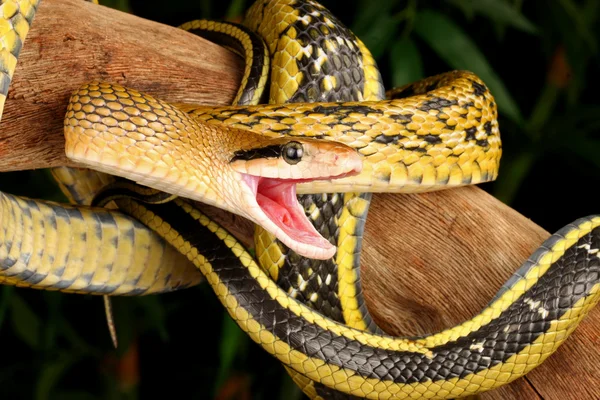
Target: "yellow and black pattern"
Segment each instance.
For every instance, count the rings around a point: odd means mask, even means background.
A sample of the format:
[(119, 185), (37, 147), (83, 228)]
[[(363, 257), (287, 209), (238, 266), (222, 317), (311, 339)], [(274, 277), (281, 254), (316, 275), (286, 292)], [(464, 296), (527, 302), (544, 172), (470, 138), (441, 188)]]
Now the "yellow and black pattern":
[(256, 342), (291, 369), (335, 391), (366, 398), (455, 398), (492, 389), (522, 376), (541, 363), (559, 347), (600, 298), (600, 215), (583, 218), (565, 227), (546, 240), (517, 273), (511, 284), (504, 288), (481, 314), (454, 328), (432, 335), (413, 339), (395, 338), (350, 328), (325, 317), (292, 298), (272, 281), (238, 242), (224, 230), (186, 202), (179, 199), (161, 206), (143, 205), (132, 200), (119, 200), (119, 207), (139, 219), (175, 245), (201, 270), (232, 317)]
[[(276, 280), (277, 284), (293, 298), (331, 319), (353, 328), (378, 333), (382, 332), (371, 317), (362, 294), (360, 275), (360, 257), (362, 246), (362, 238), (371, 197), (371, 193), (339, 193), (334, 194), (308, 195), (299, 196), (300, 201), (314, 226), (322, 235), (339, 246), (334, 258), (327, 260), (316, 260), (302, 257), (287, 248), (258, 227), (254, 238), (258, 241), (255, 250), (263, 268), (269, 273), (274, 269), (272, 265), (278, 265), (279, 269), (272, 278)], [(286, 367), (293, 380), (309, 398), (335, 400), (353, 399), (353, 396), (335, 391), (320, 383), (312, 380), (290, 368)], [(278, 250), (275, 254), (283, 259), (283, 265), (273, 264), (271, 260), (275, 245)], [(260, 245), (271, 240), (269, 247)]]
[[(371, 194), (335, 194), (303, 195), (298, 198), (307, 215), (319, 233), (333, 244), (340, 246), (335, 258), (320, 260), (305, 258), (292, 251), (261, 227), (257, 226), (255, 236), (257, 256), (262, 266), (278, 284), (293, 297), (337, 321), (362, 329), (376, 329), (362, 297), (360, 282), (360, 251), (362, 234)], [(275, 59), (271, 66), (270, 86), (271, 90), (270, 102), (276, 102), (275, 93), (282, 94), (283, 90), (278, 84), (281, 71), (282, 56), (289, 55), (277, 49), (275, 43), (281, 43), (281, 49), (287, 52), (294, 44), (302, 46), (305, 52), (319, 54), (319, 58), (297, 56), (289, 60), (288, 67), (295, 61), (299, 69), (300, 83), (296, 92), (287, 102), (314, 101), (362, 100), (365, 83), (380, 89), (372, 99), (383, 99), (383, 88), (378, 71), (374, 79), (364, 76), (363, 59), (375, 64), (367, 50), (363, 45), (364, 57), (356, 44), (356, 37), (320, 5), (297, 1), (295, 16), (297, 22), (283, 29), (287, 32), (278, 36), (276, 41), (269, 41), (271, 56)], [(263, 47), (246, 43), (263, 43), (253, 31), (261, 32), (253, 25), (252, 8), (243, 21), (249, 28), (241, 32), (227, 23), (223, 25), (210, 21), (196, 21), (182, 25), (183, 28), (243, 55), (239, 48), (245, 48), (246, 74), (252, 65), (263, 65), (256, 56), (263, 53)], [(244, 79), (233, 105), (256, 105), (263, 96), (251, 82)], [(303, 377), (287, 367), (292, 377), (305, 392), (312, 390), (327, 391), (325, 387)], [(236, 29), (231, 38), (223, 38), (222, 31)], [(315, 18), (320, 21), (318, 31), (314, 32), (313, 23)], [(332, 74), (324, 79), (314, 79), (323, 76), (320, 69)], [(335, 32), (329, 36), (326, 25), (330, 25)], [(256, 72), (255, 76), (266, 76), (270, 70), (266, 69), (264, 75)]]
[[(286, 102), (317, 101), (316, 94), (322, 101), (353, 100), (364, 99), (365, 85), (378, 88), (377, 95), (367, 95), (376, 100), (383, 97), (382, 83), (379, 73), (365, 76), (363, 60), (374, 65), (372, 58), (366, 48), (357, 46), (357, 38), (323, 7), (317, 3), (298, 1), (294, 2), (273, 2), (264, 8), (259, 1), (249, 10), (244, 21), (251, 33), (246, 40), (239, 32), (223, 42), (221, 35), (217, 36), (211, 31), (222, 31), (227, 29), (211, 21), (196, 21), (181, 26), (185, 29), (230, 48), (235, 46), (229, 42), (252, 43), (259, 42), (252, 31), (262, 34), (270, 46), (270, 56), (282, 63), (281, 56), (295, 45), (303, 47), (308, 57), (294, 57), (288, 64), (297, 62), (300, 80), (297, 92)], [(312, 304), (327, 315), (337, 316), (336, 320), (343, 322), (342, 307), (337, 287), (343, 288), (344, 298), (356, 294), (347, 314), (354, 320), (367, 321), (366, 326), (373, 325), (362, 299), (359, 276), (360, 237), (364, 226), (370, 194), (349, 194), (327, 194), (298, 196), (308, 216), (320, 233), (334, 244), (342, 246), (336, 258), (324, 261), (300, 257), (259, 227), (255, 236), (257, 243), (257, 255), (263, 267), (269, 270), (272, 277), (293, 296)], [(264, 29), (253, 25), (255, 19), (251, 16), (257, 8), (275, 11), (275, 18), (286, 22), (277, 29), (284, 31), (272, 41)], [(317, 85), (313, 78), (322, 75), (321, 69), (331, 74), (332, 79), (338, 79), (342, 84), (329, 87)], [(279, 94), (283, 89), (277, 85), (280, 64), (272, 63), (270, 83)], [(246, 71), (262, 51), (260, 46), (252, 51), (246, 50)], [(294, 7), (287, 19), (281, 17), (281, 11), (276, 11), (281, 4), (288, 4)], [(361, 203), (359, 216), (350, 215), (348, 204)], [(338, 274), (337, 258), (346, 266), (345, 274)], [(242, 85), (236, 98), (250, 98)], [(255, 99), (233, 103), (242, 105), (257, 104)], [(202, 27), (197, 30), (190, 30), (192, 26)], [(271, 102), (275, 102), (273, 92), (271, 92)], [(339, 241), (341, 225), (343, 239)], [(256, 93), (251, 85), (250, 93)], [(320, 57), (310, 57), (312, 53)], [(356, 205), (351, 210), (358, 211)]]
[[(374, 155), (375, 162), (382, 160), (385, 147), (404, 146), (408, 154), (405, 165), (404, 182), (398, 183), (399, 173), (393, 173), (387, 160), (381, 162), (382, 168), (372, 168), (363, 175), (370, 191), (375, 191), (372, 178), (379, 178), (388, 189), (393, 175), (396, 187), (405, 185), (404, 191), (425, 190), (438, 187), (423, 184), (431, 181), (431, 168), (413, 162), (427, 163), (423, 153), (429, 151), (431, 164), (442, 165), (441, 158), (463, 160), (449, 164), (461, 164), (462, 168), (440, 172), (441, 185), (459, 185), (495, 179), (500, 155), (495, 105), (489, 92), (476, 94), (472, 84), (481, 81), (475, 76), (464, 71), (431, 78), (426, 94), (384, 122), (392, 121), (392, 126), (382, 127), (382, 114), (363, 103), (341, 104), (337, 103), (319, 104), (312, 109), (304, 103), (301, 110), (273, 105), (265, 114), (262, 106), (252, 108), (232, 107), (186, 109), (204, 122), (224, 123), (247, 129), (284, 135), (310, 135), (319, 138), (343, 139), (366, 156)], [(267, 3), (258, 1), (247, 14), (245, 22), (252, 29), (262, 34), (269, 45), (273, 59), (270, 103), (318, 101), (349, 101), (382, 100), (383, 92), (380, 76), (370, 54), (357, 38), (323, 7), (311, 1), (280, 1)], [(298, 196), (306, 214), (321, 234), (339, 247), (335, 259), (320, 261), (300, 257), (259, 227), (255, 236), (257, 256), (263, 267), (289, 295), (334, 319), (360, 329), (377, 330), (362, 298), (360, 283), (360, 245), (371, 194), (324, 194)], [(293, 379), (308, 394), (331, 395), (330, 391), (292, 372)], [(485, 149), (492, 162), (468, 160), (469, 146)], [(413, 127), (432, 117), (444, 125), (429, 128), (427, 134), (421, 134)], [(453, 120), (458, 108), (463, 120), (471, 119), (472, 123), (463, 132), (455, 126), (464, 126), (464, 122)], [(468, 94), (461, 104), (458, 97), (450, 97), (457, 86)], [(451, 136), (452, 150), (437, 146)], [(487, 124), (479, 135), (476, 126), (484, 127), (483, 123), (472, 121), (483, 116)], [(482, 135), (497, 136), (490, 147)], [(327, 190), (336, 189), (335, 183), (327, 182)], [(354, 178), (350, 187), (361, 188)], [(306, 192), (314, 192), (316, 185), (312, 184)], [(404, 160), (397, 156), (395, 161), (402, 165)], [(330, 28), (335, 29), (335, 35), (329, 37)], [(484, 165), (484, 174), (480, 173), (479, 165)], [(367, 125), (379, 123), (377, 127)], [(365, 136), (372, 132), (375, 136)]]
[(38, 6), (40, 0), (0, 0), (0, 103), (0, 120), (1, 118), (9, 88), (16, 66), (19, 55)]
[[(248, 10), (244, 23), (262, 36), (270, 46), (272, 61), (269, 102), (275, 104), (377, 100), (383, 100), (383, 84), (374, 60), (368, 50), (357, 37), (325, 8), (316, 2), (306, 1), (279, 1), (269, 3), (258, 1)], [(350, 193), (299, 194), (298, 199), (309, 219), (321, 235), (337, 246), (336, 257), (326, 260), (316, 260), (303, 257), (292, 251), (261, 227), (257, 227), (255, 234), (256, 253), (261, 265), (281, 287), (292, 297), (334, 320), (354, 328), (380, 332), (369, 313), (362, 295), (360, 280), (360, 256), (363, 232), (372, 193)], [(295, 383), (307, 394), (328, 392), (327, 388), (286, 366)], [(282, 119), (274, 118), (268, 122), (279, 123)], [(337, 394), (336, 398), (350, 398), (344, 394)], [(293, 135), (290, 130), (276, 134)]]
[(119, 212), (104, 209), (70, 206), (18, 197), (0, 192), (0, 283), (32, 288), (89, 294), (140, 295), (162, 293), (194, 286), (203, 281), (202, 275), (177, 250), (136, 220)]
[[(263, 37), (269, 45), (272, 59), (270, 103), (278, 104), (375, 100), (383, 100), (383, 84), (374, 60), (369, 52), (359, 39), (324, 7), (314, 1), (278, 1), (268, 3), (258, 0), (247, 12), (244, 23)], [(361, 240), (371, 195), (371, 193), (338, 193), (308, 194), (297, 196), (307, 216), (320, 234), (338, 247), (335, 258), (327, 260), (315, 260), (299, 256), (258, 226), (255, 237), (257, 256), (264, 268), (272, 272), (274, 264), (280, 268), (271, 277), (293, 297), (337, 321), (362, 329), (376, 329), (363, 300), (360, 282), (360, 260)], [(257, 125), (251, 123), (246, 128), (254, 129)], [(275, 117), (271, 121), (276, 123), (282, 119)], [(294, 134), (284, 128), (286, 136)], [(306, 113), (304, 121), (311, 117)], [(228, 123), (230, 117), (225, 114)]]
[(338, 251), (335, 257), (327, 260), (315, 260), (300, 256), (279, 242), (259, 231), (255, 237), (256, 243), (255, 249), (259, 263), (290, 296), (333, 319), (359, 329), (376, 330), (377, 328), (369, 313), (363, 298), (360, 282), (360, 257), (362, 237), (370, 200), (370, 194), (341, 193), (337, 194), (305, 195), (299, 196), (299, 200), (310, 220), (321, 235), (338, 245)]
[(261, 100), (261, 96), (264, 96), (270, 64), (270, 59), (267, 47), (261, 37), (248, 30), (245, 26), (230, 22), (220, 22), (205, 20), (194, 20), (178, 26), (182, 29), (220, 44), (241, 56), (246, 61), (242, 84), (233, 102), (235, 105), (258, 104)]
[(257, 0), (248, 10), (243, 23), (262, 37), (268, 45), (272, 59), (271, 78), (269, 102), (275, 104), (305, 102), (321, 102), (378, 100), (384, 97), (383, 84), (375, 62), (370, 53), (359, 39), (322, 5), (315, 1), (305, 0)]
[(283, 136), (311, 137), (341, 142), (355, 148), (363, 157), (363, 169), (359, 175), (330, 181), (317, 181), (298, 185), (298, 193), (313, 193), (361, 190), (372, 192), (421, 192), (491, 181), (497, 177), (502, 150), (495, 100), (483, 82), (475, 75), (466, 71), (454, 71), (425, 79), (406, 88), (412, 90), (416, 87), (431, 88), (427, 92), (390, 100), (341, 103), (298, 104), (240, 107), (231, 106), (217, 107), (180, 106), (200, 121)]

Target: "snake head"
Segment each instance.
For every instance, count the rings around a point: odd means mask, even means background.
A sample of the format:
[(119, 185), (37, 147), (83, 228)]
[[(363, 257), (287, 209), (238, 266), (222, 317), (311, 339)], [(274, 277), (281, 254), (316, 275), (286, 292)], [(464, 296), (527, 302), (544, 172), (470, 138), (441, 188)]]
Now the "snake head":
[(335, 254), (336, 248), (316, 230), (306, 215), (296, 196), (296, 184), (319, 180), (331, 180), (359, 174), (362, 169), (362, 158), (356, 150), (343, 144), (324, 140), (291, 138), (287, 137), (267, 140), (259, 147), (252, 147), (236, 151), (230, 161), (231, 168), (240, 174), (242, 183), (247, 187), (240, 201), (244, 203), (242, 207), (247, 210), (251, 219), (273, 234), (290, 249), (302, 256), (318, 259), (329, 259)]
[(356, 150), (344, 144), (326, 140), (267, 136), (248, 130), (221, 125), (207, 124), (197, 120), (177, 107), (148, 95), (115, 84), (95, 82), (81, 86), (71, 97), (64, 122), (65, 150), (67, 157), (79, 165), (125, 178), (149, 187), (195, 200), (244, 216), (273, 234), (292, 250), (305, 257), (327, 260), (335, 254), (336, 248), (318, 233), (305, 215), (296, 197), (296, 184), (319, 180), (330, 180), (357, 174), (362, 168), (362, 158)]

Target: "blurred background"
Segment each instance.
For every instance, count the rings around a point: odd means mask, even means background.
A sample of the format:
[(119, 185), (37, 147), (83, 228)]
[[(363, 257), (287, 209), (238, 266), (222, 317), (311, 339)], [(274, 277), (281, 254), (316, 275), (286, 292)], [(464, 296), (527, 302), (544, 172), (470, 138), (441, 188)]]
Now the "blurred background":
[[(470, 69), (485, 81), (496, 98), (500, 113), (500, 129), (504, 148), (499, 179), (481, 187), (552, 233), (577, 218), (600, 212), (595, 190), (600, 188), (600, 62), (598, 49), (600, 37), (600, 0), (343, 0), (320, 0), (364, 41), (377, 60), (387, 89), (452, 69)], [(301, 399), (302, 395), (278, 363), (247, 338), (231, 320), (207, 284), (168, 295), (113, 299), (120, 348), (113, 350), (106, 326), (101, 298), (0, 287), (0, 338), (5, 344), (0, 361), (0, 394), (9, 399), (135, 399), (153, 396), (220, 399)], [(251, 0), (111, 0), (100, 0), (103, 5), (174, 26), (197, 18), (239, 20)], [(19, 195), (66, 202), (47, 171), (25, 171), (0, 174), (0, 190)]]

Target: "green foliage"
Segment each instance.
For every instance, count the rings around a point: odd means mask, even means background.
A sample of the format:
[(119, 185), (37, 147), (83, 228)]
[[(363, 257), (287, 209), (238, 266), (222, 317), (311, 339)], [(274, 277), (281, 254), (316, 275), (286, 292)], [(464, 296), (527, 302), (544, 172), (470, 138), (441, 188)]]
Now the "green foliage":
[(461, 9), (465, 16), (471, 21), (477, 14), (486, 17), (497, 26), (499, 30), (504, 30), (507, 26), (513, 28), (518, 29), (524, 32), (534, 34), (538, 34), (538, 28), (521, 13), (518, 8), (506, 1), (492, 0), (449, 0), (450, 3)]
[(17, 336), (27, 345), (36, 351), (40, 346), (41, 322), (38, 317), (28, 305), (20, 296), (16, 294), (12, 296), (10, 305), (12, 326)]
[[(450, 0), (325, 0), (321, 1), (365, 42), (377, 60), (387, 89), (452, 69), (468, 69), (478, 74), (490, 88), (498, 103), (503, 147), (502, 169), (496, 182), (480, 186), (551, 232), (579, 217), (598, 212), (596, 198), (585, 195), (600, 183), (600, 103), (598, 94), (600, 65), (598, 54), (600, 4), (599, 0)], [(226, 398), (225, 393), (235, 393), (232, 398), (241, 398), (251, 392), (254, 399), (299, 399), (303, 396), (278, 363), (256, 346), (230, 319), (207, 285), (166, 295), (113, 300), (120, 348), (112, 349), (103, 314), (102, 301), (99, 297), (68, 295), (7, 287), (0, 287), (0, 334), (9, 346), (0, 363), (0, 391), (6, 398), (65, 399), (130, 399), (157, 396), (205, 398), (211, 392), (213, 398)], [(103, 5), (176, 26), (190, 19), (203, 18), (239, 20), (252, 0), (172, 0), (168, 3), (144, 0), (100, 0)], [(46, 171), (27, 171), (0, 175), (0, 190), (27, 196), (66, 202)], [(129, 365), (127, 360), (139, 358), (139, 365)]]
[(390, 56), (390, 68), (392, 72), (392, 83), (394, 87), (402, 86), (418, 80), (424, 78), (424, 75), (422, 61), (417, 45), (411, 38), (403, 38), (405, 39), (400, 39), (392, 45)]
[(115, 9), (126, 12), (130, 11), (129, 1), (127, 0), (104, 0), (99, 2), (101, 5)]

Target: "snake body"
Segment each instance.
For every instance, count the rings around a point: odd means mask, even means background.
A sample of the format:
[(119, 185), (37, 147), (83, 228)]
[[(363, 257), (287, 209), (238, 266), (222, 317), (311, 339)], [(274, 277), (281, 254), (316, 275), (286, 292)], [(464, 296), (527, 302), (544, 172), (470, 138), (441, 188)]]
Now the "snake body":
[[(272, 63), (269, 82), (255, 72), (263, 69), (247, 64), (245, 81), (253, 80), (251, 94), (238, 96), (236, 106), (215, 108), (169, 104), (118, 85), (95, 83), (76, 90), (65, 119), (66, 135), (73, 138), (68, 154), (99, 169), (137, 180), (161, 190), (205, 200), (196, 190), (205, 176), (184, 164), (206, 162), (194, 155), (194, 144), (205, 150), (214, 145), (223, 146), (214, 155), (219, 167), (261, 174), (280, 173), (282, 150), (290, 141), (326, 149), (323, 156), (338, 148), (340, 154), (361, 154), (362, 172), (346, 167), (353, 175), (329, 181), (297, 183), (304, 212), (320, 232), (338, 245), (335, 259), (308, 277), (313, 261), (296, 254), (263, 229), (257, 228), (257, 254), (261, 266), (234, 237), (185, 199), (179, 198), (164, 204), (148, 204), (126, 196), (115, 200), (121, 210), (143, 223), (198, 267), (234, 320), (256, 342), (281, 362), (310, 398), (456, 398), (492, 389), (522, 376), (545, 360), (569, 335), (600, 298), (600, 217), (593, 216), (575, 221), (551, 236), (522, 266), (482, 312), (469, 321), (442, 332), (418, 338), (394, 338), (377, 331), (360, 299), (358, 274), (360, 242), (370, 196), (355, 190), (408, 192), (434, 190), (495, 179), (501, 151), (493, 98), (481, 80), (467, 72), (451, 72), (388, 92), (386, 102), (376, 65), (364, 45), (322, 6), (312, 1), (288, 0), (259, 0), (250, 8), (244, 24), (264, 38), (268, 49), (257, 50), (242, 30), (226, 28), (220, 32), (237, 38), (247, 59), (264, 61), (267, 52)], [(345, 296), (337, 292), (338, 301), (324, 302), (331, 289), (320, 291), (316, 300), (288, 280), (300, 277), (325, 282), (329, 271), (349, 278)], [(207, 188), (217, 193), (237, 176), (234, 172), (217, 174)], [(28, 211), (35, 205), (5, 196), (4, 203)], [(261, 100), (261, 88), (269, 88), (269, 106), (241, 105)], [(91, 218), (84, 218), (81, 225), (94, 230), (100, 225)], [(225, 136), (203, 141), (206, 132)], [(19, 256), (19, 247), (14, 247), (10, 260)], [(98, 149), (113, 151), (104, 159)], [(48, 213), (41, 213), (37, 220), (52, 218)], [(224, 200), (217, 196), (212, 199), (217, 206)], [(20, 275), (6, 283), (19, 284)], [(168, 155), (182, 156), (174, 163)], [(193, 29), (206, 30), (204, 26), (194, 24)], [(66, 283), (57, 289), (70, 290)], [(186, 143), (183, 151), (177, 142)], [(99, 265), (90, 261), (88, 268)]]
[(136, 295), (161, 293), (193, 286), (202, 281), (202, 275), (176, 250), (138, 221), (121, 213), (100, 208), (84, 208), (17, 197), (0, 192), (0, 282), (18, 286), (87, 294)]
[(1, 119), (4, 106), (20, 52), (39, 4), (39, 0), (3, 0), (0, 3), (1, 16), (0, 21), (0, 117)]
[[(161, 206), (146, 205), (131, 199), (119, 200), (120, 209), (142, 221), (172, 243), (200, 269), (231, 316), (251, 338), (290, 369), (326, 387), (327, 392), (373, 399), (438, 398), (455, 398), (490, 390), (522, 376), (541, 363), (556, 350), (600, 299), (600, 259), (597, 255), (600, 247), (600, 216), (581, 219), (560, 230), (543, 243), (479, 315), (453, 328), (425, 337), (407, 339), (366, 332), (333, 321), (296, 300), (273, 282), (234, 238), (194, 207), (179, 199)], [(326, 398), (312, 386), (304, 390), (312, 398)]]
[(379, 101), (306, 103), (247, 107), (203, 107), (179, 105), (196, 119), (211, 124), (230, 126), (257, 131), (266, 134), (316, 138), (342, 142), (357, 150), (363, 157), (363, 168), (360, 174), (330, 181), (315, 181), (298, 184), (297, 193), (347, 192), (352, 191), (414, 193), (492, 181), (497, 176), (501, 154), (501, 144), (494, 98), (481, 80), (475, 75), (466, 71), (452, 71), (397, 89), (393, 93), (394, 99)]
[[(334, 18), (327, 23), (335, 30), (328, 35), (322, 36), (328, 30), (321, 28), (321, 35), (312, 34), (313, 39), (300, 43), (299, 37), (309, 38), (309, 25), (297, 25), (292, 29), (300, 29), (293, 34), (285, 25), (278, 29), (289, 32), (267, 46), (256, 32), (267, 34), (273, 25), (266, 24), (262, 28), (254, 25), (257, 20), (251, 16), (254, 10), (269, 11), (272, 7), (256, 2), (244, 20), (245, 26), (229, 23), (199, 20), (183, 24), (182, 28), (231, 48), (238, 48), (237, 52), (247, 60), (243, 83), (233, 104), (239, 106), (257, 105), (261, 100), (272, 103), (285, 103), (319, 101), (353, 101), (364, 100), (363, 94), (367, 95), (367, 100), (382, 100), (383, 86), (377, 69), (368, 69), (374, 62), (369, 52), (353, 34), (318, 4), (298, 3), (300, 18)], [(379, 332), (364, 303), (360, 281), (360, 262), (361, 238), (370, 201), (370, 193), (353, 193), (304, 194), (297, 197), (305, 213), (319, 234), (337, 246), (336, 257), (323, 260), (304, 257), (290, 249), (261, 227), (256, 226), (255, 241), (256, 251), (260, 265), (278, 285), (292, 297), (334, 320), (355, 328)], [(290, 98), (285, 98), (285, 86), (293, 81), (281, 75), (289, 72), (280, 68), (283, 59), (296, 44), (301, 44), (309, 52), (319, 53), (318, 39), (335, 40), (335, 51), (327, 51), (325, 59), (304, 61), (300, 66), (295, 80), (302, 81)], [(291, 368), (285, 367), (295, 383), (307, 394), (318, 393), (330, 398), (351, 398), (352, 396), (330, 390), (325, 386), (306, 377)], [(318, 69), (328, 70), (332, 79), (342, 79), (346, 84), (328, 86), (318, 75), (310, 72)], [(252, 117), (253, 124), (274, 121), (269, 118), (256, 119), (258, 109), (251, 114), (242, 113)], [(269, 74), (270, 97), (266, 98), (267, 90), (260, 91), (255, 88), (266, 86), (265, 79)], [(271, 130), (269, 134), (278, 135), (292, 131), (279, 125), (275, 131)], [(181, 104), (181, 108), (196, 116), (201, 111)], [(227, 37), (223, 38), (221, 32), (232, 32), (237, 44)], [(376, 89), (371, 93), (361, 90), (366, 86)], [(265, 67), (272, 57), (273, 61), (271, 70)], [(257, 72), (252, 82), (251, 65)], [(303, 134), (311, 135), (311, 129), (307, 126)], [(248, 125), (240, 125), (240, 129), (248, 129)], [(284, 121), (280, 114), (275, 121)], [(236, 110), (228, 115), (239, 115)], [(365, 71), (375, 72), (366, 76)], [(314, 136), (323, 138), (315, 131)], [(224, 113), (215, 115), (219, 119)], [(290, 40), (293, 35), (297, 40)]]

